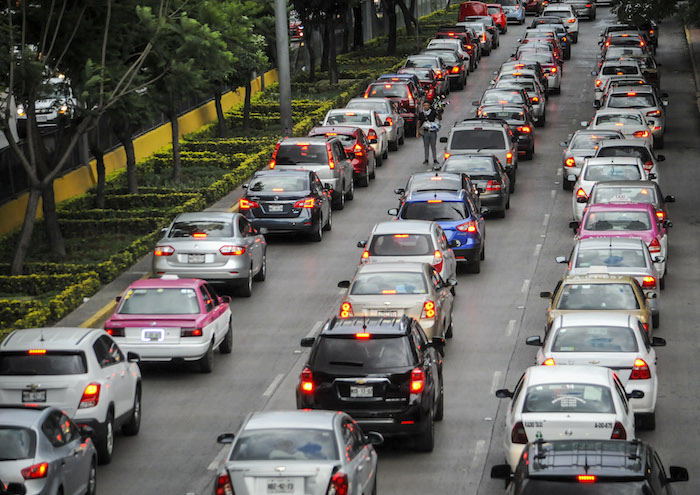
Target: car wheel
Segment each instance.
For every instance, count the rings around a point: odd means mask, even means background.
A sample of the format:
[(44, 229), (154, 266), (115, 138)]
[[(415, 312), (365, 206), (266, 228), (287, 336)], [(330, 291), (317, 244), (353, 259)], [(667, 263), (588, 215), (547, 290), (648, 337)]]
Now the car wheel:
[(552, 90), (553, 94), (560, 95), (561, 93), (561, 88), (559, 87), (557, 88), (553, 88)]
[(569, 179), (564, 178), (562, 182), (562, 186), (563, 190), (573, 190), (573, 186), (574, 182), (567, 180)]
[(329, 231), (333, 230), (332, 229), (332, 209), (329, 209), (328, 214), (328, 215), (325, 226), (324, 225), (324, 230)]
[(497, 218), (505, 218), (506, 216), (506, 209), (508, 208), (507, 204), (506, 206), (507, 207), (502, 210), (495, 211), (494, 214)]
[(511, 194), (515, 192), (515, 178), (514, 176), (511, 180), (509, 189), (509, 193), (511, 193)]
[(383, 164), (383, 159), (381, 158), (381, 154), (380, 156), (377, 156), (375, 153), (375, 163), (376, 167), (381, 167)]
[(96, 442), (99, 464), (105, 465), (111, 463), (114, 444), (114, 419), (113, 412), (109, 409), (104, 425), (104, 432), (101, 438)]
[(527, 160), (532, 160), (533, 158), (534, 150), (531, 146), (525, 153), (524, 158)]
[(665, 276), (660, 278), (660, 288), (661, 290), (665, 290)]
[(665, 148), (664, 147), (664, 136), (662, 136), (660, 137), (655, 139), (654, 144), (654, 148), (661, 149)]
[(382, 153), (382, 159), (387, 159), (388, 157), (388, 149), (386, 150)]
[(641, 423), (640, 428), (646, 430), (651, 431), (655, 430), (655, 412), (651, 413), (641, 414), (639, 418)]
[(578, 42), (578, 33), (574, 33), (576, 34), (572, 35), (572, 40), (574, 44), (577, 44)]
[(505, 208), (507, 210), (511, 209), (510, 208), (510, 196), (509, 196), (506, 203)]
[(481, 269), (480, 270), (481, 264), (481, 260), (477, 260), (477, 261), (471, 263), (468, 267), (468, 272), (474, 274), (476, 274), (480, 273)]
[(239, 285), (239, 295), (243, 297), (251, 297), (252, 293), (253, 277), (253, 268), (251, 263), (249, 268), (248, 275), (244, 281)]
[(213, 349), (213, 342), (211, 342), (205, 354), (199, 361), (199, 367), (201, 373), (211, 373), (213, 369), (214, 356)]
[(398, 145), (403, 145), (405, 141), (405, 131), (398, 139)]
[(450, 323), (450, 324), (446, 331), (445, 336), (446, 338), (451, 339), (453, 336), (453, 324), (452, 319)]
[(337, 193), (336, 196), (333, 200), (333, 204), (332, 205), (333, 209), (340, 210), (344, 209), (345, 205), (345, 194), (342, 192), (344, 189), (344, 184), (343, 187), (339, 190), (341, 191), (338, 195)]
[(323, 225), (322, 218), (319, 217), (314, 230), (310, 235), (310, 237), (311, 241), (315, 242), (319, 242), (322, 240), (323, 234)]
[(658, 328), (660, 323), (660, 314), (658, 313), (654, 314), (652, 314), (652, 327), (654, 328)]
[(524, 15), (523, 17), (519, 22), (520, 25), (524, 24), (525, 20), (525, 19)]
[(232, 320), (230, 320), (228, 326), (227, 332), (224, 338), (220, 344), (219, 349), (222, 354), (231, 354), (233, 347), (233, 333)]
[(398, 139), (397, 140), (389, 142), (389, 150), (393, 151), (397, 151), (399, 146)]
[(542, 116), (536, 122), (536, 127), (540, 127), (541, 128), (545, 126), (546, 122), (546, 112), (544, 112)]
[(418, 436), (416, 440), (416, 444), (417, 450), (424, 452), (431, 452), (434, 450), (435, 438), (435, 428), (433, 416), (432, 411), (429, 413), (429, 417), (426, 423), (426, 430)]
[(266, 252), (264, 252), (260, 269), (253, 279), (255, 281), (264, 281), (266, 278)]
[(86, 495), (96, 495), (97, 491), (96, 490), (97, 486), (96, 471), (96, 463), (94, 459), (92, 459), (88, 475)]
[(371, 179), (375, 179), (376, 177), (376, 159), (375, 161), (372, 168), (370, 173), (369, 174), (369, 178)]
[(138, 434), (140, 430), (140, 426), (142, 413), (141, 385), (139, 384), (136, 389), (132, 411), (130, 419), (122, 427), (122, 433), (127, 436), (134, 436)]
[(354, 178), (351, 178), (351, 181), (350, 188), (346, 194), (346, 199), (349, 200), (353, 200), (354, 198), (354, 193), (355, 187)]

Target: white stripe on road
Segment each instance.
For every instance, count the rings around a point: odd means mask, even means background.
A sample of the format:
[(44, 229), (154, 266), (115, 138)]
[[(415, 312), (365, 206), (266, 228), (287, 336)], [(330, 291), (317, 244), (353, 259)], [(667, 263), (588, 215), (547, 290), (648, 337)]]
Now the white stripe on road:
[(534, 250), (534, 255), (535, 257), (539, 255), (541, 251), (542, 245), (542, 244), (537, 243)]
[(491, 388), (491, 394), (494, 394), (495, 392), (498, 388), (501, 382), (502, 372), (500, 371), (495, 371), (494, 374), (492, 381)]
[(516, 320), (509, 320), (506, 330), (506, 336), (510, 336), (512, 335), (515, 328), (516, 322)]
[(214, 459), (208, 466), (207, 469), (210, 471), (217, 470), (223, 461), (226, 455), (230, 448), (230, 445), (224, 445)]
[(563, 170), (562, 168), (558, 168), (556, 174), (558, 176), (562, 176), (563, 174)]
[(306, 336), (306, 338), (314, 337), (319, 330), (323, 322), (321, 321), (317, 321), (314, 325), (310, 331)]
[(483, 458), (486, 452), (485, 448), (486, 444), (485, 440), (478, 440), (476, 443), (470, 467), (470, 473), (473, 473), (476, 469), (477, 465), (481, 458)]
[(521, 287), (521, 292), (525, 293), (528, 291), (530, 283), (530, 281), (529, 279), (525, 279), (523, 282), (522, 289)]
[(268, 387), (262, 394), (264, 397), (268, 397), (272, 395), (284, 377), (284, 374), (278, 374), (273, 380), (271, 384)]
[(551, 195), (553, 200), (556, 196), (556, 190), (551, 190)]
[(542, 225), (546, 227), (548, 225), (550, 217), (550, 214), (545, 214), (544, 217), (543, 223)]

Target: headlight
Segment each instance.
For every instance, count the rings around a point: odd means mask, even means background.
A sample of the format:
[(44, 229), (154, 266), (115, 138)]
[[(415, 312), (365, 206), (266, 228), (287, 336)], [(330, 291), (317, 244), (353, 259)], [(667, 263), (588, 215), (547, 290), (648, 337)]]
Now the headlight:
[(19, 116), (23, 116), (25, 115), (25, 111), (23, 107), (23, 105), (18, 105), (17, 108), (17, 115)]
[(67, 112), (68, 108), (68, 106), (64, 104), (59, 109), (59, 114), (65, 114)]

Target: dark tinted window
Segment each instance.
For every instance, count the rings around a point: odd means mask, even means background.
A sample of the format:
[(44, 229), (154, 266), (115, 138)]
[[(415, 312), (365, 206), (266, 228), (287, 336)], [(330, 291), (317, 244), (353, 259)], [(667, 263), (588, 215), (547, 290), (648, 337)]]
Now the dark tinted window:
[(634, 310), (639, 309), (639, 303), (635, 293), (631, 284), (627, 283), (582, 284), (568, 284), (563, 287), (561, 294), (556, 305), (556, 309), (565, 310)]
[[(369, 92), (369, 96), (374, 97), (385, 97), (408, 98), (408, 86), (404, 84), (382, 84), (378, 83), (370, 86)], [(431, 67), (433, 65), (428, 65)]]
[(352, 369), (362, 372), (375, 369), (397, 368), (413, 366), (413, 360), (407, 336), (384, 338), (357, 339), (353, 337), (347, 338), (337, 338), (322, 336), (314, 355), (313, 364), (314, 368), (326, 370), (341, 369), (345, 371)]
[(403, 68), (398, 71), (401, 73), (414, 74), (418, 76), (420, 80), (429, 80), (433, 79), (431, 75), (431, 69), (409, 68)]
[(267, 430), (252, 430), (244, 431), (238, 438), (229, 460), (233, 461), (302, 460), (338, 460), (338, 454), (334, 432), (330, 430), (300, 429), (271, 429)]
[(602, 72), (603, 75), (635, 75), (639, 74), (639, 69), (635, 66), (629, 66), (626, 65), (622, 66), (607, 66), (603, 67)]
[(213, 237), (233, 237), (233, 232), (231, 222), (215, 221), (176, 221), (168, 234), (169, 237), (181, 238), (186, 237), (202, 238)]
[(562, 328), (557, 331), (552, 347), (552, 352), (638, 352), (637, 342), (632, 330), (626, 327), (589, 326), (591, 327), (576, 327)]
[(248, 190), (257, 193), (269, 193), (290, 192), (307, 191), (309, 188), (308, 176), (304, 175), (287, 176), (287, 175), (274, 173), (254, 178), (250, 184)]
[(194, 289), (188, 288), (154, 288), (150, 289), (142, 288), (138, 288), (129, 290), (124, 297), (118, 310), (118, 314), (153, 314), (157, 315), (172, 314), (196, 314), (200, 313), (200, 306)]
[(458, 202), (445, 202), (435, 203), (425, 202), (405, 203), (402, 208), (400, 213), (400, 217), (405, 220), (451, 221), (465, 219), (470, 215), (466, 210), (466, 205), (460, 201)]
[(452, 136), (449, 146), (450, 150), (470, 150), (491, 149), (502, 150), (506, 148), (503, 130), (479, 129), (465, 129), (463, 130), (454, 130)]
[(102, 336), (97, 340), (93, 346), (98, 363), (102, 367), (111, 366), (119, 363), (124, 360), (123, 355), (112, 339), (106, 336)]
[(451, 64), (457, 64), (460, 59), (454, 51), (443, 49), (438, 50), (440, 44), (432, 46), (427, 51), (433, 52), (441, 57), (446, 63)]
[(0, 461), (8, 461), (13, 460), (26, 459), (34, 457), (36, 440), (35, 434), (31, 429), (13, 426), (0, 426)]
[(574, 413), (616, 413), (610, 389), (604, 386), (593, 384), (571, 383), (561, 383), (557, 384), (544, 384), (528, 387), (522, 412), (557, 413), (565, 412)]
[(413, 256), (428, 255), (433, 252), (433, 244), (431, 236), (426, 234), (388, 234), (373, 236), (369, 251), (370, 255), (377, 256)]
[(0, 375), (59, 375), (82, 374), (87, 372), (86, 362), (83, 353), (79, 352), (63, 352), (49, 351), (44, 354), (28, 354), (28, 352), (8, 352), (0, 353)]
[(615, 135), (606, 134), (576, 134), (569, 145), (569, 149), (593, 149), (597, 147), (600, 142), (610, 139), (619, 139), (619, 136)]
[(405, 62), (405, 67), (430, 68), (438, 68), (440, 64), (434, 57), (411, 57)]
[(642, 146), (631, 146), (617, 145), (619, 146), (602, 147), (597, 154), (598, 157), (635, 157), (640, 158), (642, 162), (651, 161), (652, 158), (647, 148)]
[(281, 144), (277, 152), (276, 159), (276, 165), (293, 165), (307, 163), (319, 163), (328, 164), (328, 152), (325, 144), (294, 143), (292, 144)]

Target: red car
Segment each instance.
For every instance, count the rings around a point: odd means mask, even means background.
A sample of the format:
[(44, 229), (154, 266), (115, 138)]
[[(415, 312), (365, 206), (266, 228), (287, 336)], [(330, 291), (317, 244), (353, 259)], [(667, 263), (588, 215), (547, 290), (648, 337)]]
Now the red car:
[(402, 68), (397, 73), (401, 73), (415, 74), (419, 79), (422, 88), (425, 93), (426, 101), (432, 102), (437, 94), (437, 88), (438, 84), (436, 75), (432, 68)]
[(544, 7), (548, 2), (541, 0), (526, 0), (524, 6), (526, 14), (529, 13), (534, 13), (537, 15), (541, 15), (542, 11), (543, 11)]
[(364, 132), (361, 128), (350, 126), (322, 126), (313, 128), (309, 133), (309, 136), (337, 136), (340, 140), (346, 152), (353, 154), (351, 160), (354, 170), (355, 182), (358, 186), (367, 187), (370, 180), (375, 178), (376, 160), (374, 150), (370, 144)]
[(507, 18), (500, 4), (487, 4), (488, 14), (493, 18), (494, 22), (499, 29), (502, 34), (507, 33)]
[(400, 114), (404, 119), (404, 125), (409, 135), (415, 135), (417, 128), (417, 114), (421, 104), (421, 96), (415, 92), (415, 87), (407, 80), (402, 81), (384, 81), (371, 83), (363, 96), (366, 98), (373, 97), (382, 97), (390, 99), (396, 103)]

